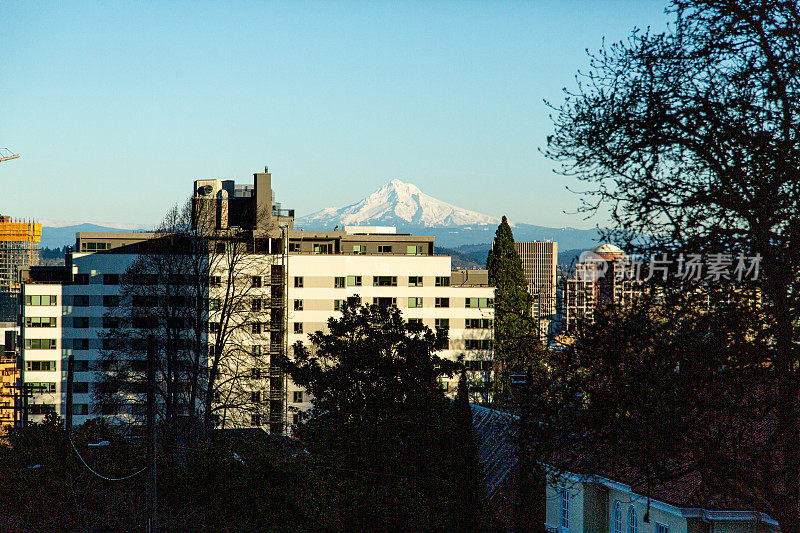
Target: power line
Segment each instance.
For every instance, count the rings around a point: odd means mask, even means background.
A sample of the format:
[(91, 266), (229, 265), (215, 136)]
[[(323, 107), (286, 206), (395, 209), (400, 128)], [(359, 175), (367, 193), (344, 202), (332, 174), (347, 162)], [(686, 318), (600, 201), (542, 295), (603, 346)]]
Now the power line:
[(91, 473), (100, 478), (107, 481), (120, 481), (124, 480), (129, 479), (147, 470), (146, 467), (131, 474), (118, 478), (113, 478), (105, 476), (92, 469), (79, 453), (75, 445), (70, 436), (68, 436), (69, 441), (75, 453), (83, 464)]

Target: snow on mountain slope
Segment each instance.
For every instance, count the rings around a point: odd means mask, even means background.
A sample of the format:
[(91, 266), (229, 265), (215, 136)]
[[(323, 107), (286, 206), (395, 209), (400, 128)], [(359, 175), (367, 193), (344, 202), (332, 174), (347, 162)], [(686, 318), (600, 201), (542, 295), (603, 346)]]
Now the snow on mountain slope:
[(461, 208), (436, 199), (422, 192), (419, 188), (412, 184), (395, 179), (360, 201), (340, 209), (329, 207), (296, 220), (297, 227), (330, 227), (334, 226), (374, 224), (387, 225), (399, 225), (410, 224), (426, 227), (446, 227), (475, 225), (482, 226), (499, 224), (499, 218)]

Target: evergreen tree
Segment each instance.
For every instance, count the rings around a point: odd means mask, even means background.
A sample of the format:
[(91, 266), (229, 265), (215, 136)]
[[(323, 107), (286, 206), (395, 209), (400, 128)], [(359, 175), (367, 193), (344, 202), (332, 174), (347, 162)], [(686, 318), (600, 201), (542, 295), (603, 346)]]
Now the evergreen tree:
[(515, 248), (513, 233), (504, 215), (498, 227), (493, 245), (487, 257), (487, 264), (489, 283), (495, 287), (494, 380), (494, 403), (501, 408), (508, 403), (508, 384), (511, 373), (522, 373), (532, 364), (536, 363), (540, 349), (537, 327), (531, 313), (532, 297), (528, 291), (521, 260)]

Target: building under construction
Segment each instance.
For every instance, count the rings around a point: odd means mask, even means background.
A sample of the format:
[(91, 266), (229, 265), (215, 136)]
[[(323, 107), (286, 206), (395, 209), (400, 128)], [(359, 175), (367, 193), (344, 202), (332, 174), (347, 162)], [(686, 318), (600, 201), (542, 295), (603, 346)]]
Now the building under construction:
[(22, 267), (34, 266), (38, 264), (39, 254), (38, 248), (42, 233), (41, 224), (30, 222), (16, 221), (9, 217), (0, 215), (0, 292), (10, 292), (18, 294), (20, 286), (19, 281), (18, 269)]

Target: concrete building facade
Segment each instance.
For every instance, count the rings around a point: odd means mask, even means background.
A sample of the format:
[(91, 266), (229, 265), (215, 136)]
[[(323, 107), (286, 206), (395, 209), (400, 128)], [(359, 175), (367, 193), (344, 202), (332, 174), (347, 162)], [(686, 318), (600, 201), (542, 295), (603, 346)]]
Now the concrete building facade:
[[(269, 172), (254, 174), (254, 185), (237, 185), (231, 180), (196, 180), (192, 200), (193, 219), (203, 222), (202, 232), (212, 243), (208, 253), (224, 255), (236, 242), (247, 246), (237, 278), (248, 278), (237, 305), (243, 308), (233, 319), (242, 323), (230, 341), (242, 346), (247, 356), (237, 360), (237, 371), (249, 377), (242, 391), (250, 405), (241, 405), (217, 420), (219, 427), (259, 426), (281, 434), (295, 421), (296, 408), (307, 409), (311, 398), (287, 378), (278, 361), (291, 355), (289, 346), (316, 330), (325, 330), (328, 317), (337, 316), (343, 300), (357, 296), (364, 302), (398, 306), (409, 320), (418, 320), (435, 330), (448, 330), (449, 346), (439, 355), (455, 359), (463, 354), (476, 384), (475, 395), (489, 394), (480, 386), (491, 367), (494, 289), (488, 286), (487, 271), (452, 271), (450, 257), (434, 255), (433, 238), (394, 233), (393, 228), (349, 228), (345, 231), (294, 231), (292, 212), (275, 203)], [(105, 333), (120, 325), (108, 323), (109, 309), (122, 304), (121, 281), (147, 245), (160, 235), (143, 233), (80, 233), (64, 267), (41, 267), (29, 269), (23, 289), (22, 322), (23, 381), (46, 384), (36, 389), (29, 416), (34, 422), (50, 411), (65, 415), (66, 361), (71, 354), (75, 359), (73, 423), (80, 424), (92, 416), (117, 415), (93, 404), (93, 390), (97, 388)], [(220, 302), (227, 288), (225, 263), (209, 261), (205, 342), (212, 346), (220, 332)], [(454, 392), (455, 382), (443, 384)]]

